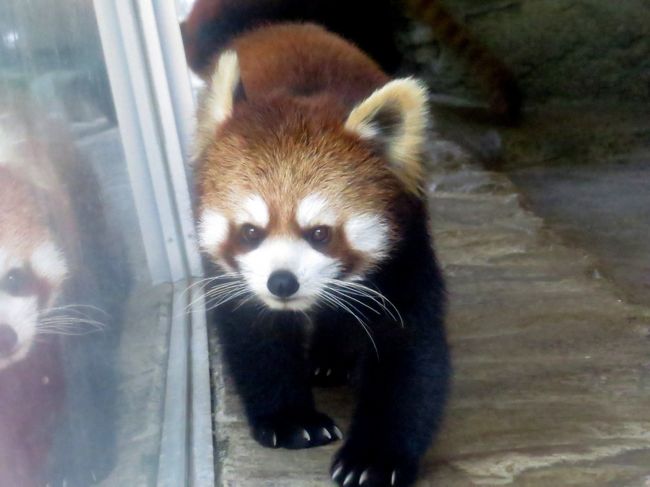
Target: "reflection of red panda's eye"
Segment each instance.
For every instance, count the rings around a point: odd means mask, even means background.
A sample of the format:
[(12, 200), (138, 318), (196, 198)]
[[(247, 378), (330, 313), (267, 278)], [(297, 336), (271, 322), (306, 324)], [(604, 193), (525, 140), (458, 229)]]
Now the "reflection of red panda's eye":
[(4, 278), (0, 282), (0, 290), (1, 290), (13, 296), (28, 296), (34, 294), (36, 291), (35, 279), (31, 272), (25, 269), (15, 268), (8, 272)]
[(244, 224), (241, 228), (241, 235), (244, 242), (250, 245), (255, 245), (259, 244), (264, 237), (264, 231), (259, 228), (249, 224)]
[(331, 231), (330, 227), (326, 226), (321, 226), (311, 229), (308, 235), (308, 239), (312, 244), (317, 245), (323, 245), (329, 242), (331, 235)]

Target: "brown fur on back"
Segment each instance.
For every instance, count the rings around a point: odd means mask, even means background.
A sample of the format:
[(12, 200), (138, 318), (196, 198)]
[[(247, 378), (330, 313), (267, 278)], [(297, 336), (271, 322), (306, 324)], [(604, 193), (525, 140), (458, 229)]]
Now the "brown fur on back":
[(367, 96), (374, 90), (386, 83), (389, 79), (374, 62), (360, 51), (339, 37), (329, 34), (325, 29), (313, 24), (277, 24), (255, 30), (235, 39), (232, 45), (239, 57), (241, 74), (247, 99), (254, 100), (281, 93), (294, 96), (308, 97), (322, 93), (334, 95), (345, 105), (340, 108), (349, 109), (355, 103)]
[(21, 252), (23, 257), (27, 257), (39, 245), (51, 238), (47, 225), (45, 213), (36, 200), (36, 190), (27, 182), (18, 177), (9, 169), (0, 166), (0, 247), (9, 247)]

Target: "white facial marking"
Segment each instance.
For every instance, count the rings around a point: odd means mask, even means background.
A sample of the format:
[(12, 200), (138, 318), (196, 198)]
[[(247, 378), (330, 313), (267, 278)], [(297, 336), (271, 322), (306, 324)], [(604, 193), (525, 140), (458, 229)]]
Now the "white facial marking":
[[(318, 294), (326, 284), (326, 280), (337, 276), (340, 266), (338, 261), (313, 249), (308, 243), (301, 239), (285, 238), (267, 238), (258, 248), (237, 257), (241, 272), (251, 290), (265, 303), (272, 309), (284, 309), (303, 310), (308, 308), (318, 299)], [(271, 273), (278, 270), (286, 270), (292, 272), (298, 280), (300, 288), (288, 301), (282, 301), (273, 296), (266, 286)]]
[(239, 224), (249, 223), (265, 229), (269, 222), (269, 211), (266, 203), (260, 195), (252, 195), (245, 199), (236, 217)]
[(219, 246), (225, 241), (228, 235), (229, 224), (227, 219), (220, 213), (214, 210), (205, 210), (200, 218), (198, 231), (201, 249), (207, 252), (211, 252), (216, 251)]
[(61, 283), (65, 277), (68, 271), (66, 263), (63, 254), (53, 242), (46, 242), (38, 247), (32, 254), (30, 262), (35, 274), (49, 282), (57, 284)]
[(352, 217), (345, 223), (344, 228), (348, 241), (351, 247), (358, 251), (369, 255), (376, 259), (380, 259), (385, 256), (388, 248), (388, 243), (389, 227), (387, 223), (381, 216), (373, 214), (363, 214)]
[(297, 223), (303, 228), (307, 228), (319, 225), (326, 225), (333, 226), (336, 222), (336, 215), (334, 211), (328, 207), (327, 201), (321, 196), (317, 194), (312, 194), (303, 199), (298, 206), (296, 214)]

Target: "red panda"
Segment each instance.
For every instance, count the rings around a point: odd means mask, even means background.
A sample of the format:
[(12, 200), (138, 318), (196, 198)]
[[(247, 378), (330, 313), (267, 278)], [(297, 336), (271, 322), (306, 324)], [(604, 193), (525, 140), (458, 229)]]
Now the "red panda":
[(316, 410), (310, 386), (348, 375), (360, 376), (357, 408), (345, 441), (332, 462), (331, 476), (339, 485), (408, 486), (415, 482), (419, 461), (433, 439), (442, 415), (451, 371), (443, 323), (445, 303), (443, 280), (432, 248), (423, 188), (423, 155), (429, 121), (426, 87), (415, 78), (391, 79), (372, 60), (347, 41), (313, 24), (272, 24), (251, 30), (232, 39), (207, 74), (208, 85), (200, 104), (196, 142), (197, 217), (201, 247), (214, 271), (207, 297), (217, 306), (215, 322), (227, 365), (243, 403), (253, 437), (265, 447), (303, 448), (324, 445), (343, 437), (330, 417)]

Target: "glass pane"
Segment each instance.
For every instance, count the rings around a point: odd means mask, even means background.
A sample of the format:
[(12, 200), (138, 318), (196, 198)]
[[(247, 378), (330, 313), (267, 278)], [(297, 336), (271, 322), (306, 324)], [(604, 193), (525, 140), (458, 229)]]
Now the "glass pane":
[(172, 286), (167, 283), (153, 285), (126, 163), (91, 0), (3, 0), (0, 4), (0, 487), (116, 485), (154, 485), (160, 442)]

